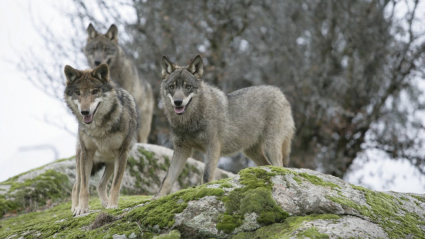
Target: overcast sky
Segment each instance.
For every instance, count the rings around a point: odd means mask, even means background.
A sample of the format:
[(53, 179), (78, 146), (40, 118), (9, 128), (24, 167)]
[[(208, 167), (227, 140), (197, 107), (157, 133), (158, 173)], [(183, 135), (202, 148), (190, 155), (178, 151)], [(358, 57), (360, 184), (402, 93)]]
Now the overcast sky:
[[(50, 147), (55, 147), (59, 158), (69, 157), (75, 154), (75, 136), (59, 128), (46, 123), (46, 117), (50, 121), (69, 122), (71, 128), (76, 129), (76, 124), (63, 103), (46, 95), (40, 90), (36, 88), (26, 79), (26, 75), (17, 69), (16, 64), (19, 60), (19, 55), (27, 50), (32, 49), (42, 52), (43, 48), (42, 42), (33, 25), (29, 11), (33, 11), (36, 17), (42, 17), (48, 22), (58, 22), (60, 17), (56, 10), (51, 7), (48, 1), (36, 1), (21, 0), (17, 1), (0, 1), (0, 22), (1, 26), (0, 37), (0, 78), (2, 84), (0, 88), (0, 182), (17, 174), (52, 161), (55, 157), (55, 153)], [(32, 147), (42, 147), (37, 150), (24, 150)]]
[[(43, 1), (15, 0), (15, 1), (0, 1), (0, 22), (1, 26), (0, 37), (0, 77), (1, 81), (0, 94), (0, 181), (53, 161), (55, 157), (60, 158), (69, 157), (75, 155), (75, 136), (56, 126), (49, 125), (46, 121), (57, 122), (60, 126), (64, 121), (69, 129), (76, 132), (77, 126), (76, 121), (69, 113), (64, 103), (48, 96), (31, 84), (24, 73), (17, 69), (16, 64), (19, 60), (19, 55), (27, 50), (32, 49), (39, 53), (43, 58), (44, 48), (42, 42), (34, 27), (30, 12), (36, 19), (40, 19), (49, 24), (50, 28), (62, 33), (66, 32), (62, 24), (63, 18), (56, 9), (51, 6), (50, 1)], [(375, 153), (377, 160), (368, 163), (359, 170), (347, 176), (346, 180), (352, 183), (358, 183), (376, 190), (390, 190), (404, 192), (425, 193), (425, 179), (407, 162), (380, 160), (380, 155)], [(47, 53), (45, 57), (50, 57)]]

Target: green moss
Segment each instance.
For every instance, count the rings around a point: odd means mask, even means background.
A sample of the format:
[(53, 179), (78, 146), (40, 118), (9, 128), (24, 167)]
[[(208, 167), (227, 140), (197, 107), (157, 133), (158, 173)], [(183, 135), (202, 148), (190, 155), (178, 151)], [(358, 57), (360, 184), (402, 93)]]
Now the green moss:
[(305, 179), (306, 179), (310, 182), (315, 185), (331, 187), (333, 189), (337, 189), (335, 188), (341, 189), (339, 188), (341, 187), (336, 184), (329, 182), (327, 182), (320, 178), (316, 176), (305, 173), (299, 173), (299, 177), (300, 176)]
[(266, 166), (271, 169), (271, 171), (275, 173), (280, 175), (293, 174), (298, 175), (298, 172), (291, 170), (287, 168), (274, 166)]
[(6, 195), (0, 195), (0, 217), (7, 213), (8, 212), (12, 212), (16, 213), (18, 210), (22, 210), (22, 205), (19, 203), (13, 200), (7, 200), (5, 196)]
[(154, 236), (153, 239), (180, 239), (181, 237), (181, 235), (179, 231), (177, 230), (173, 230), (168, 233), (169, 234), (164, 235)]
[(74, 159), (75, 157), (76, 156), (72, 156), (68, 158), (58, 159), (51, 163), (47, 164), (44, 166), (43, 167), (47, 166), (48, 165), (60, 162), (62, 162)]
[[(1, 221), (2, 227), (0, 227), (0, 232), (1, 238), (6, 238), (12, 235), (21, 235), (26, 232), (37, 232), (41, 234), (35, 238), (51, 238), (54, 236), (57, 238), (111, 238), (115, 234), (124, 234), (128, 236), (134, 232), (140, 238), (141, 232), (137, 222), (131, 220), (124, 214), (122, 209), (134, 206), (147, 201), (150, 197), (140, 196), (121, 196), (119, 202), (119, 209), (114, 209), (108, 210), (101, 208), (100, 201), (97, 197), (90, 199), (90, 209), (106, 212), (114, 218), (113, 223), (106, 224), (89, 231), (89, 227), (98, 216), (100, 212), (94, 213), (81, 217), (73, 217), (71, 210), (71, 202), (65, 202), (43, 212), (36, 212), (25, 214), (10, 218), (5, 219)], [(29, 235), (24, 238), (33, 238), (31, 235)]]
[[(242, 232), (235, 235), (230, 238), (234, 239), (257, 238), (280, 239), (293, 237), (296, 232), (299, 228), (302, 223), (315, 220), (338, 220), (341, 218), (337, 215), (331, 214), (323, 214), (321, 215), (312, 215), (306, 216), (290, 217), (286, 219), (284, 223), (277, 223), (267, 226), (261, 228), (253, 232)], [(323, 236), (321, 237), (310, 237), (313, 238), (326, 238), (324, 234), (319, 233), (315, 233), (314, 236)], [(314, 232), (307, 228), (308, 233), (312, 234)], [(298, 235), (302, 234), (306, 231), (302, 231)]]
[(176, 213), (180, 213), (187, 207), (187, 203), (192, 200), (196, 200), (206, 196), (222, 196), (224, 193), (223, 189), (207, 188), (203, 185), (203, 186), (181, 190), (177, 192), (163, 197), (151, 202), (147, 205), (134, 210), (130, 213), (130, 217), (136, 220), (140, 221), (141, 224), (149, 228), (153, 228), (157, 224), (159, 228), (170, 227), (174, 224), (174, 216)]
[(204, 184), (206, 186), (215, 185), (219, 185), (220, 188), (231, 188), (234, 186), (228, 182), (232, 179), (230, 178), (225, 178), (218, 180), (214, 181)]
[(218, 224), (217, 222), (216, 228), (219, 230), (221, 230), (229, 234), (237, 227), (239, 227), (243, 222), (243, 216), (239, 215), (221, 215), (218, 219)]
[(230, 234), (234, 229), (242, 225), (245, 213), (255, 213), (258, 215), (257, 222), (262, 225), (267, 225), (278, 222), (282, 222), (288, 215), (288, 213), (284, 212), (276, 203), (272, 197), (271, 191), (273, 185), (271, 181), (271, 177), (277, 174), (274, 172), (267, 172), (266, 170), (259, 168), (248, 168), (239, 172), (240, 177), (239, 181), (244, 187), (233, 190), (226, 196), (222, 198), (225, 203), (226, 211), (224, 215), (220, 217), (217, 223), (216, 228)]
[(399, 199), (391, 195), (385, 193), (372, 191), (363, 187), (353, 186), (352, 187), (364, 193), (368, 206), (358, 204), (345, 197), (326, 197), (329, 199), (345, 207), (352, 208), (359, 212), (360, 214), (369, 218), (374, 222), (379, 224), (386, 231), (390, 238), (404, 238), (408, 235), (414, 235), (418, 238), (425, 238), (425, 231), (417, 226), (425, 222), (416, 214), (407, 212), (401, 208)]
[(414, 198), (423, 203), (425, 203), (425, 197), (423, 197), (416, 195), (410, 194), (410, 196)]
[(46, 205), (47, 200), (57, 201), (69, 197), (71, 189), (71, 186), (67, 175), (59, 173), (53, 170), (49, 170), (32, 179), (28, 179), (22, 182), (11, 181), (11, 186), (6, 195), (0, 197), (0, 205), (1, 215), (3, 215), (10, 210), (16, 210), (18, 211), (23, 209), (30, 210), (35, 210)]
[(324, 239), (328, 239), (329, 237), (329, 235), (322, 233), (320, 233), (316, 227), (312, 227), (300, 233), (298, 233), (297, 238), (309, 238)]

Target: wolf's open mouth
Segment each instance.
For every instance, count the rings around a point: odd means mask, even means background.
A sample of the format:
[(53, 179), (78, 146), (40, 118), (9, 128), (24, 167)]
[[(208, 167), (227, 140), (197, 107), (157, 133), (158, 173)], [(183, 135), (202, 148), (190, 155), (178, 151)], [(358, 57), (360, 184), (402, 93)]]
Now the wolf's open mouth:
[(91, 124), (93, 120), (93, 119), (98, 107), (99, 107), (100, 103), (99, 101), (99, 103), (96, 107), (93, 113), (94, 114), (88, 115), (83, 115), (83, 117), (84, 123), (89, 124)]
[(191, 102), (192, 100), (192, 98), (191, 98), (188, 103), (184, 106), (180, 107), (175, 107), (174, 110), (177, 115), (182, 115), (185, 111)]

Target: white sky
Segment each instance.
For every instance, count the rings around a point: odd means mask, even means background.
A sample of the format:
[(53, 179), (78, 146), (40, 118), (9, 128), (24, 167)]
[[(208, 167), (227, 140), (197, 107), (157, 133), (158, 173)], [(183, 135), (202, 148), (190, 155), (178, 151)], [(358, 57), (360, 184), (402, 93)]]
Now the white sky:
[(44, 145), (54, 145), (59, 153), (59, 158), (69, 157), (75, 154), (75, 137), (61, 129), (46, 124), (44, 118), (49, 116), (49, 120), (64, 120), (75, 125), (70, 127), (76, 129), (76, 122), (67, 111), (63, 103), (46, 95), (40, 90), (34, 87), (26, 78), (25, 74), (18, 71), (17, 67), (12, 63), (19, 60), (18, 52), (23, 52), (28, 49), (32, 49), (42, 53), (43, 45), (31, 21), (28, 8), (30, 5), (35, 13), (49, 12), (43, 15), (47, 22), (55, 22), (61, 17), (50, 6), (46, 1), (36, 1), (20, 0), (18, 1), (0, 1), (0, 8), (0, 78), (2, 86), (0, 92), (0, 182), (17, 174), (47, 163), (54, 160), (54, 152), (49, 149), (44, 149), (20, 152), (20, 147), (26, 147)]
[[(19, 60), (18, 52), (23, 52), (29, 49), (35, 50), (41, 54), (43, 53), (43, 45), (33, 25), (29, 12), (29, 6), (36, 17), (40, 18), (58, 32), (65, 33), (61, 23), (61, 16), (56, 9), (52, 8), (49, 1), (14, 0), (16, 1), (0, 1), (0, 81), (2, 85), (0, 89), (0, 182), (10, 177), (50, 162), (54, 160), (54, 152), (49, 149), (44, 149), (28, 151), (23, 151), (19, 148), (44, 145), (53, 145), (57, 150), (60, 158), (69, 157), (75, 154), (75, 136), (55, 126), (51, 126), (45, 122), (43, 118), (48, 117), (49, 121), (67, 122), (67, 126), (76, 132), (77, 127), (75, 119), (68, 112), (64, 103), (48, 96), (31, 84), (26, 78), (25, 73), (19, 72), (14, 63)], [(419, 175), (409, 163), (384, 160), (376, 160), (363, 165), (362, 169), (354, 172), (346, 177), (347, 181), (369, 187), (376, 190), (390, 190), (404, 192), (425, 193), (425, 182), (424, 177)], [(394, 183), (388, 185), (387, 181), (393, 179)], [(380, 155), (375, 153), (376, 158), (380, 159)], [(381, 178), (375, 177), (380, 174)], [(48, 52), (45, 57), (49, 57)]]

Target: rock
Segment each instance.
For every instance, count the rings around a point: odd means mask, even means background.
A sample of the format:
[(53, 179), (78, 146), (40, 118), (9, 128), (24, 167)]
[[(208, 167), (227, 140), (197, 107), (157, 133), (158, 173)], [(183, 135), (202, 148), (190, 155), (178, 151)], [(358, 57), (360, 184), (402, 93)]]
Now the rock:
[[(189, 238), (348, 238), (425, 238), (425, 195), (390, 192), (378, 192), (349, 184), (337, 178), (306, 169), (291, 169), (269, 166), (243, 169), (236, 177), (223, 179), (199, 186), (183, 189), (154, 201), (146, 196), (120, 196), (120, 208), (108, 210), (101, 208), (99, 200), (91, 200), (90, 205), (93, 212), (81, 217), (73, 217), (69, 210), (70, 202), (66, 202), (40, 213), (24, 214), (1, 221), (0, 235), (20, 237), (24, 235), (29, 237), (37, 232), (42, 239), (55, 235), (56, 238), (75, 237), (89, 237), (108, 238), (119, 235), (123, 238)], [(101, 212), (113, 220), (106, 225), (92, 229), (88, 228), (99, 216)], [(54, 223), (63, 219), (67, 219), (59, 223)]]
[(111, 237), (114, 239), (127, 239), (127, 237), (124, 233), (123, 235), (116, 234)]
[(128, 238), (130, 239), (137, 238), (137, 236), (134, 232), (130, 234)]
[[(58, 160), (46, 165), (11, 178), (5, 181), (0, 183), (0, 216), (4, 215), (9, 211), (17, 210), (25, 208), (31, 211), (42, 208), (47, 208), (52, 199), (58, 201), (69, 197), (72, 190), (72, 186), (75, 181), (75, 157)], [(159, 190), (162, 180), (165, 176), (170, 164), (172, 157), (173, 151), (167, 148), (161, 146), (146, 144), (138, 144), (128, 161), (126, 172), (124, 176), (121, 188), (121, 195), (153, 195)], [(189, 187), (199, 185), (203, 174), (204, 163), (189, 158), (179, 178), (172, 188), (172, 192)], [(97, 196), (95, 188), (99, 181), (103, 173), (103, 169), (90, 178), (90, 190), (92, 195)], [(215, 175), (215, 179), (227, 178), (235, 175), (217, 168)]]

